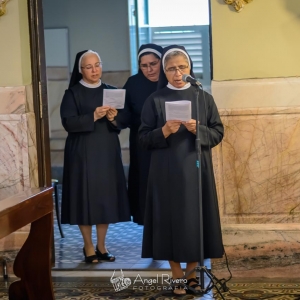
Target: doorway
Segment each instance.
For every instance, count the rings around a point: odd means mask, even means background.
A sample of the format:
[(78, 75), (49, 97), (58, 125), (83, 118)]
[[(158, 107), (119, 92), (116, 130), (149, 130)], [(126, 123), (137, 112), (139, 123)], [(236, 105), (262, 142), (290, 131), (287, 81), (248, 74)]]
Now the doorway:
[(179, 0), (167, 0), (163, 1), (157, 0), (128, 0), (129, 22), (130, 41), (131, 63), (131, 68), (132, 74), (137, 74), (138, 68), (136, 57), (138, 48), (143, 44), (150, 43), (154, 43), (164, 47), (172, 44), (183, 45), (193, 60), (193, 70), (196, 77), (202, 84), (205, 90), (210, 91), (211, 79), (211, 70), (210, 23), (209, 0), (188, 0), (183, 3)]
[(38, 186), (42, 187), (47, 186), (51, 186), (51, 168), (50, 155), (49, 132), (48, 102), (47, 97), (47, 85), (45, 61), (44, 29), (43, 22), (43, 17), (42, 4), (40, 0), (28, 0), (28, 15), (29, 25), (31, 65), (32, 73), (32, 81), (33, 103), (35, 116), (37, 145), (36, 146), (37, 150), (38, 170)]
[[(90, 0), (82, 8), (82, 2), (78, 0), (67, 1), (51, 0), (43, 0), (43, 6), (44, 34), (46, 38), (46, 56), (49, 53), (47, 43), (52, 47), (51, 59), (45, 58), (48, 90), (49, 129), (49, 147), (51, 155), (51, 163), (52, 177), (62, 183), (63, 155), (66, 133), (61, 125), (59, 113), (59, 106), (65, 90), (68, 86), (69, 76), (72, 69), (76, 53), (85, 49), (91, 49), (99, 52), (103, 63), (103, 81), (118, 87), (122, 88), (128, 77), (137, 72), (136, 50), (142, 43), (153, 42), (165, 46), (172, 43), (178, 43), (184, 45), (192, 55), (193, 59), (198, 61), (196, 65), (198, 77), (208, 89), (210, 85), (209, 42), (209, 25), (207, 21), (197, 24), (154, 23), (152, 16), (155, 12), (155, 7), (159, 7), (163, 1), (149, 1)], [(57, 225), (55, 223), (56, 270), (64, 270), (68, 269), (77, 270), (112, 270), (118, 268), (162, 269), (169, 270), (169, 264), (165, 262), (156, 262), (140, 258), (142, 234), (142, 227), (133, 223), (127, 224), (121, 223), (110, 226), (107, 237), (107, 244), (109, 249), (117, 258), (115, 263), (106, 263), (96, 266), (83, 263), (82, 240), (77, 226), (63, 225), (64, 239), (60, 237)], [(120, 137), (125, 174), (128, 168), (129, 156), (128, 131), (123, 131)], [(53, 39), (47, 34), (52, 32), (57, 37)], [(206, 44), (206, 48), (202, 50), (202, 44)], [(61, 194), (61, 184), (57, 193)], [(93, 240), (97, 239), (94, 231)], [(64, 57), (67, 52), (69, 57)]]

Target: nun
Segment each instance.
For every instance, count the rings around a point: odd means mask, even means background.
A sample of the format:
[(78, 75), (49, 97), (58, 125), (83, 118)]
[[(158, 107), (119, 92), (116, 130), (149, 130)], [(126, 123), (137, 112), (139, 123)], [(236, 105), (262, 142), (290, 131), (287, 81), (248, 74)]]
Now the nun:
[(129, 77), (123, 88), (126, 89), (126, 93), (125, 106), (124, 110), (119, 113), (117, 117), (117, 123), (119, 128), (122, 129), (129, 127), (130, 131), (129, 141), (130, 145), (130, 162), (128, 178), (128, 191), (132, 221), (143, 226), (144, 220), (145, 202), (148, 176), (151, 153), (149, 150), (143, 149), (140, 146), (138, 140), (138, 129), (141, 123), (140, 118), (141, 112), (145, 101), (152, 93), (156, 91), (160, 68), (160, 59), (163, 48), (155, 44), (144, 44), (139, 48), (137, 60), (138, 59), (139, 70), (137, 74)]
[[(176, 45), (172, 45), (165, 48), (162, 54), (160, 75), (158, 85), (158, 90), (146, 100), (141, 115), (141, 125), (139, 129), (139, 140), (144, 148), (152, 151), (147, 194), (142, 249), (142, 257), (169, 261), (173, 279), (179, 279), (185, 275), (179, 263), (183, 262), (187, 263), (185, 272), (187, 279), (187, 284), (194, 290), (181, 287), (173, 289), (174, 294), (196, 293), (201, 288), (196, 278), (195, 268), (200, 260), (200, 219), (198, 194), (197, 155), (195, 147), (196, 129), (196, 88), (182, 80), (182, 75), (187, 74), (194, 77), (192, 62), (184, 47)], [(211, 148), (219, 144), (223, 137), (223, 127), (216, 105), (212, 96), (204, 91), (205, 100), (201, 91), (198, 95), (200, 122), (200, 136), (202, 152), (201, 164), (202, 168), (202, 188), (204, 247), (204, 258), (221, 258), (224, 252), (223, 247), (217, 197), (212, 165)], [(180, 100), (191, 100), (191, 119), (185, 122), (178, 120), (166, 120), (165, 102), (177, 102)]]
[[(119, 131), (116, 126), (115, 119), (118, 110), (108, 106), (103, 106), (103, 90), (115, 88), (101, 81), (102, 69), (102, 62), (98, 53), (90, 50), (77, 53), (68, 91), (66, 89), (60, 108), (62, 124), (68, 134), (66, 141), (64, 155), (64, 166), (62, 192), (62, 224), (79, 225), (84, 244), (83, 251), (86, 263), (96, 263), (100, 261), (115, 261), (115, 256), (106, 249), (105, 239), (109, 224), (119, 222), (130, 221), (130, 216), (125, 177), (121, 157), (121, 151), (118, 136)], [(95, 250), (92, 240), (92, 225), (96, 225), (97, 243)]]

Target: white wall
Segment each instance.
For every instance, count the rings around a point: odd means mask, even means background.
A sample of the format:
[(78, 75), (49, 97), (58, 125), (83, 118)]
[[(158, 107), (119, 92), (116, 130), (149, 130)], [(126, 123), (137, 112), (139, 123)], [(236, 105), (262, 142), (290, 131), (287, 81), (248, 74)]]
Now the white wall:
[(43, 0), (44, 24), (44, 28), (68, 28), (69, 32), (70, 54), (70, 70), (72, 69), (75, 58), (77, 52), (87, 49), (93, 49), (99, 53), (103, 62), (103, 71), (113, 71), (130, 70), (130, 57), (128, 23), (128, 12), (126, 0), (61, 0)]

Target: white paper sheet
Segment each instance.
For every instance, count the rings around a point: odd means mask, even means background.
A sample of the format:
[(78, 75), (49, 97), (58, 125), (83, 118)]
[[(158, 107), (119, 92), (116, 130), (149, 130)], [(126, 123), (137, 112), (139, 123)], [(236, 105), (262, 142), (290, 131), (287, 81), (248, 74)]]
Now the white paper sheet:
[(182, 100), (178, 101), (170, 102), (165, 102), (166, 116), (166, 121), (172, 120), (189, 121), (191, 118), (191, 101), (187, 100)]
[(125, 98), (125, 94), (126, 90), (124, 89), (104, 89), (103, 98), (103, 106), (110, 106), (117, 109), (122, 109), (124, 108)]

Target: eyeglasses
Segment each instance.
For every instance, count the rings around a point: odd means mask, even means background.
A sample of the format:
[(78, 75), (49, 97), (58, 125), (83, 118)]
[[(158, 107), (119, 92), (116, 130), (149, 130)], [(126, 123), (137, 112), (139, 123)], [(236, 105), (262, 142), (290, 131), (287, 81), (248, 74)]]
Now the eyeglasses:
[(85, 66), (86, 67), (80, 67), (83, 69), (92, 70), (94, 68), (100, 68), (98, 67), (102, 66), (102, 62), (96, 62), (94, 66), (90, 64)]
[(175, 74), (177, 70), (181, 73), (190, 66), (181, 65), (177, 67), (171, 67), (167, 69), (165, 69), (166, 72)]
[(144, 70), (147, 70), (148, 68), (152, 68), (156, 66), (157, 66), (158, 62), (159, 64), (159, 59), (158, 61), (151, 62), (148, 64), (140, 64), (140, 68)]

